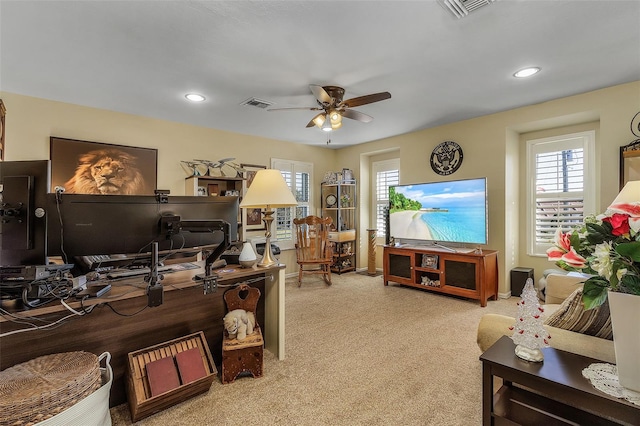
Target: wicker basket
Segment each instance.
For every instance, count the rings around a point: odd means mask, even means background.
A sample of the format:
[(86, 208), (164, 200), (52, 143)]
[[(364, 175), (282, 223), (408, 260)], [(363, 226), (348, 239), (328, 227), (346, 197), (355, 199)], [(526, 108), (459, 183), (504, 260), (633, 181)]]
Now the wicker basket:
[(102, 381), (98, 357), (92, 353), (82, 352), (69, 352), (43, 356), (9, 368), (0, 373), (0, 411), (2, 415), (0, 419), (0, 425), (30, 425), (50, 418), (72, 406), (101, 387)]

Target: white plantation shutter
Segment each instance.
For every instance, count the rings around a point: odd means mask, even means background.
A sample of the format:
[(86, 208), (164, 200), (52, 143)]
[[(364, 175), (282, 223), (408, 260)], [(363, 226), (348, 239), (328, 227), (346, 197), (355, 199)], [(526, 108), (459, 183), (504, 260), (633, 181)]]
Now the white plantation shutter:
[(276, 159), (272, 159), (272, 168), (280, 170), (287, 185), (290, 188), (298, 203), (297, 207), (289, 208), (277, 208), (274, 216), (275, 229), (272, 231), (273, 239), (277, 240), (278, 244), (281, 249), (293, 249), (295, 244), (293, 226), (293, 218), (308, 216), (312, 210), (311, 199), (312, 201), (312, 189), (311, 185), (312, 179), (313, 164), (289, 160)]
[(528, 228), (530, 254), (544, 255), (547, 249), (552, 245), (556, 229), (560, 228), (565, 232), (579, 226), (586, 215), (594, 212), (595, 198), (591, 160), (594, 143), (594, 131), (528, 141), (529, 167), (528, 166), (530, 187), (528, 189), (530, 202)]
[(372, 211), (375, 216), (372, 221), (377, 229), (377, 237), (382, 238), (386, 236), (386, 210), (389, 204), (389, 188), (390, 186), (399, 184), (399, 167), (400, 165), (399, 158), (372, 163), (372, 186), (374, 194), (372, 198), (374, 203)]

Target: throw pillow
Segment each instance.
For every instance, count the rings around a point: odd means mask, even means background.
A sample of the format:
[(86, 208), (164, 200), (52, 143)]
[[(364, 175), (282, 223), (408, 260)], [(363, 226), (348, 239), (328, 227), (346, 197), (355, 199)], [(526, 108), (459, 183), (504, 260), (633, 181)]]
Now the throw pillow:
[(613, 336), (609, 306), (608, 301), (596, 308), (589, 310), (585, 310), (582, 300), (582, 287), (572, 293), (560, 306), (557, 311), (552, 314), (545, 320), (544, 324), (550, 326), (606, 339), (613, 340)]

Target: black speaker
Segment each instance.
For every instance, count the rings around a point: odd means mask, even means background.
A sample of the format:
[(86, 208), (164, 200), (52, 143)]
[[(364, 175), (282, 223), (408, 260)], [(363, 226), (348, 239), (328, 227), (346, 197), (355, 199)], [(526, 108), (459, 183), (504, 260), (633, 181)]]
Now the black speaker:
[(512, 269), (510, 274), (511, 294), (513, 296), (521, 296), (522, 292), (528, 278), (534, 279), (534, 268), (518, 267), (513, 269)]

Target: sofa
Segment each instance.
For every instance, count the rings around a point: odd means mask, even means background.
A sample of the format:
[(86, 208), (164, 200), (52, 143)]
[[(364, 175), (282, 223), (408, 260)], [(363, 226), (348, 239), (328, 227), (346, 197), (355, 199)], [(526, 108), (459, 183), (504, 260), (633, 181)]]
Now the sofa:
[[(613, 341), (585, 334), (545, 325), (551, 337), (549, 343), (554, 348), (590, 357), (611, 363), (615, 363), (615, 354)], [(563, 301), (577, 289), (581, 287), (585, 277), (551, 273), (546, 277), (545, 306), (545, 315), (549, 315), (557, 309)], [(477, 344), (483, 352), (495, 343), (503, 335), (511, 336), (513, 332), (508, 328), (515, 324), (515, 318), (503, 315), (493, 314), (484, 314), (479, 322), (477, 333)]]

